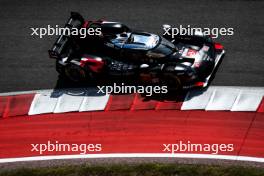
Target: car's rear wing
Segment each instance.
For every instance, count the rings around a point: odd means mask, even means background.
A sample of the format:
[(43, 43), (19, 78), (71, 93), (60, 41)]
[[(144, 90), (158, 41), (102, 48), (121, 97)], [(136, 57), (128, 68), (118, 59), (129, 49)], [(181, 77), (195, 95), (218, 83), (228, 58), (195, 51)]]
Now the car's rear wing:
[[(64, 50), (67, 50), (71, 36), (66, 34), (61, 34), (56, 41), (50, 50), (48, 51), (49, 53), (50, 58), (54, 58), (56, 59), (61, 58), (63, 54), (65, 54), (66, 51)], [(71, 12), (71, 15), (69, 19), (65, 25), (64, 28), (69, 28), (70, 30), (73, 28), (78, 28), (78, 29), (82, 27), (84, 23), (84, 19), (79, 13), (75, 12)]]

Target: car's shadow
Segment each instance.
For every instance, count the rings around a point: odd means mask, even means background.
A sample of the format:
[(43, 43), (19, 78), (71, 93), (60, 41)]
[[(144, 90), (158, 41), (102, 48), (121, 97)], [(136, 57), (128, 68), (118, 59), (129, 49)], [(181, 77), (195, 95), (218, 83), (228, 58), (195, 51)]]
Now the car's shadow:
[[(58, 76), (57, 84), (56, 85), (53, 92), (52, 91), (51, 97), (57, 98), (63, 95), (63, 94), (67, 94), (73, 96), (104, 96), (105, 94), (101, 92), (99, 92), (99, 87), (96, 86), (106, 86), (110, 85), (111, 87), (115, 83), (120, 86), (123, 82), (125, 86), (129, 86), (129, 85), (133, 86), (142, 85), (137, 81), (134, 80), (136, 79), (123, 80), (125, 79), (103, 79), (97, 82), (86, 82), (78, 83), (70, 81), (64, 77)], [(153, 100), (162, 101), (183, 102), (185, 100), (187, 100), (191, 97), (186, 97), (186, 94), (190, 91), (188, 90), (175, 89), (171, 88), (170, 90), (169, 88), (167, 93), (154, 93), (150, 96), (146, 92), (145, 94), (141, 93), (140, 96), (141, 96), (143, 101), (149, 101)], [(198, 90), (196, 94), (193, 94), (198, 96), (198, 95), (203, 93), (206, 89), (191, 89), (194, 90)], [(125, 95), (127, 94), (123, 94), (121, 95)], [(122, 94), (117, 94), (120, 95)]]
[[(100, 93), (98, 92), (99, 88), (96, 86), (111, 86), (115, 83), (120, 85), (123, 83), (127, 86), (134, 86), (141, 85), (137, 78), (133, 78), (133, 77), (128, 79), (126, 78), (108, 78), (106, 77), (100, 78), (94, 81), (88, 81), (79, 83), (70, 81), (70, 80), (66, 78), (59, 75), (57, 81), (56, 85), (52, 94), (53, 97), (57, 97), (62, 95), (63, 94), (69, 94), (73, 96), (82, 96), (86, 95), (93, 96), (102, 96), (106, 94)], [(208, 88), (211, 85), (212, 81), (215, 77), (217, 71), (222, 62), (225, 55), (226, 54), (224, 54), (219, 62), (217, 66), (212, 74), (211, 78), (208, 83), (208, 86), (205, 88), (196, 88), (181, 90), (183, 89), (169, 89), (167, 93), (161, 93), (157, 94), (153, 93), (150, 97), (145, 94), (140, 94), (144, 101), (156, 100), (159, 101), (169, 101), (180, 102), (187, 101), (191, 99), (204, 93)], [(191, 90), (191, 95), (187, 96), (186, 96), (188, 92), (190, 92)]]

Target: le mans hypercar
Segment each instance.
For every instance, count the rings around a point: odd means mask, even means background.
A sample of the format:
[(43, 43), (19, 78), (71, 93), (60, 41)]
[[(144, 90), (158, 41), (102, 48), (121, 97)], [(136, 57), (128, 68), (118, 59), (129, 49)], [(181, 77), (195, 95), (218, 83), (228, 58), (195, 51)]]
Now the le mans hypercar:
[[(56, 59), (56, 69), (59, 73), (72, 81), (78, 82), (83, 81), (95, 80), (103, 78), (111, 79), (113, 77), (118, 77), (128, 79), (131, 77), (139, 80), (146, 84), (161, 84), (176, 88), (206, 87), (210, 80), (225, 51), (222, 45), (213, 41), (211, 37), (198, 33), (194, 35), (181, 35), (172, 37), (168, 35), (160, 35), (134, 30), (121, 23), (101, 20), (93, 21), (85, 20), (78, 12), (71, 12), (71, 16), (64, 27), (73, 28), (100, 29), (101, 35), (89, 35), (85, 37), (66, 35), (61, 34), (49, 51), (49, 56)], [(170, 27), (168, 24), (162, 27)]]

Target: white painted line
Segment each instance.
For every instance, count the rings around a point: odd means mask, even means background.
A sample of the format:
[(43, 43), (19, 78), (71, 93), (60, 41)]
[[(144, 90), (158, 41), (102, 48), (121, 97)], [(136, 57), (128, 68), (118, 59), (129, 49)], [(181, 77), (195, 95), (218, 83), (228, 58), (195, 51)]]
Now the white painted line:
[(81, 105), (79, 110), (80, 112), (87, 111), (95, 111), (104, 110), (107, 104), (109, 97), (108, 93), (107, 95), (101, 96), (89, 96), (85, 97)]
[(198, 154), (178, 153), (171, 154), (165, 153), (117, 153), (113, 154), (99, 154), (69, 155), (61, 155), (41, 156), (26, 157), (14, 158), (4, 158), (0, 159), (0, 163), (23, 162), (21, 161), (41, 161), (45, 160), (72, 159), (83, 159), (88, 158), (86, 159), (105, 158), (184, 158), (205, 159), (215, 159), (228, 160), (243, 161), (258, 162), (262, 163), (264, 162), (264, 158), (252, 157), (244, 156), (224, 155), (203, 154)]
[(241, 90), (240, 93), (237, 98), (231, 110), (232, 111), (257, 111), (257, 109), (259, 106), (263, 97), (260, 92), (258, 93), (255, 91), (249, 91)]
[(68, 112), (79, 111), (81, 105), (84, 99), (84, 95), (76, 95), (62, 94), (59, 98), (56, 106), (54, 110), (54, 113), (61, 113)]
[(236, 99), (239, 94), (240, 90), (238, 89), (230, 88), (227, 88), (223, 89), (215, 89), (212, 95), (208, 104), (207, 105), (205, 110), (215, 110), (213, 111), (222, 110), (231, 110), (232, 107)]
[(212, 95), (214, 91), (214, 89), (212, 88), (208, 88), (208, 90), (204, 92), (197, 90), (189, 91), (185, 98), (185, 99), (182, 105), (181, 110), (203, 110), (205, 109), (207, 105), (210, 100), (210, 98)]
[(39, 93), (35, 95), (30, 107), (30, 109), (28, 113), (28, 115), (32, 115), (48, 113), (52, 113), (54, 110), (57, 103), (58, 99), (57, 97), (52, 97), (52, 94), (47, 92), (48, 93)]

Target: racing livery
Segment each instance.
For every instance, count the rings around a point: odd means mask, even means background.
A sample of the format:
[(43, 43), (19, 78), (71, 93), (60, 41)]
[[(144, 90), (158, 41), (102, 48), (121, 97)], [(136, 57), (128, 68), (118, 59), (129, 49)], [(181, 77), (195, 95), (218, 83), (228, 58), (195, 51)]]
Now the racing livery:
[[(89, 35), (84, 38), (79, 36), (65, 35), (60, 35), (49, 52), (50, 57), (56, 59), (56, 70), (62, 75), (76, 82), (82, 81), (97, 80), (103, 78), (111, 79), (111, 77), (133, 78), (141, 80), (144, 84), (161, 84), (176, 88), (206, 87), (211, 79), (211, 77), (225, 52), (222, 45), (214, 42), (210, 36), (205, 36), (201, 33), (189, 36), (185, 35), (181, 35), (174, 37), (167, 35), (162, 36), (146, 32), (134, 30), (119, 22), (112, 22), (100, 20), (96, 21), (87, 21), (78, 13), (72, 12), (70, 18), (64, 27), (71, 28), (101, 29), (101, 35)], [(163, 25), (164, 28), (171, 27), (168, 25)]]

